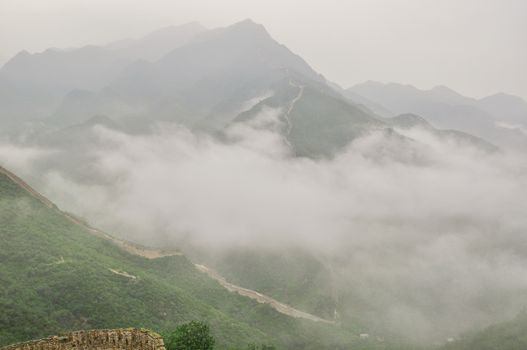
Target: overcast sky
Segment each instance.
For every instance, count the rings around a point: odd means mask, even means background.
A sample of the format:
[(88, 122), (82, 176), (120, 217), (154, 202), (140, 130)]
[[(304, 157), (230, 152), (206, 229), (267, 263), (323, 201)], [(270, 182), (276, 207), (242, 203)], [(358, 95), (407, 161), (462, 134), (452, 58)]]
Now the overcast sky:
[(127, 37), (137, 37), (158, 28), (197, 20), (207, 27), (224, 26), (246, 18), (264, 24), (274, 38), (305, 58), (316, 70), (345, 87), (367, 80), (391, 81), (412, 84), (422, 88), (430, 88), (436, 85), (446, 85), (466, 95), (479, 97), (499, 91), (517, 94), (527, 99), (527, 0), (264, 0), (259, 1), (245, 0), (53, 0), (0, 0), (0, 65), (23, 48), (35, 53), (50, 47), (68, 47), (107, 42)]

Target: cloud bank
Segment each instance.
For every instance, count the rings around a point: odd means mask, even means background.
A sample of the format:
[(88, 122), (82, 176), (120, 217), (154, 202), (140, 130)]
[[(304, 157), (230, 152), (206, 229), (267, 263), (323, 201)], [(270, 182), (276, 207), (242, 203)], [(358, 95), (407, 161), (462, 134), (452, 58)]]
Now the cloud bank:
[(268, 109), (248, 124), (237, 124), (227, 130), (224, 142), (174, 125), (160, 124), (151, 135), (130, 135), (98, 126), (91, 128), (91, 143), (65, 149), (28, 149), (6, 144), (0, 145), (0, 158), (5, 165), (32, 179), (42, 191), (63, 208), (84, 217), (96, 225), (128, 239), (151, 245), (199, 245), (218, 249), (249, 246), (271, 249), (275, 247), (299, 247), (327, 258), (339, 277), (339, 288), (343, 295), (351, 294), (371, 311), (372, 322), (385, 323), (397, 332), (423, 339), (452, 334), (514, 315), (525, 305), (527, 286), (527, 247), (525, 243), (527, 202), (523, 196), (527, 187), (527, 160), (524, 156), (505, 153), (489, 154), (451, 141), (439, 140), (425, 130), (402, 131), (404, 139), (378, 132), (359, 139), (332, 159), (294, 158), (277, 131), (279, 110)]

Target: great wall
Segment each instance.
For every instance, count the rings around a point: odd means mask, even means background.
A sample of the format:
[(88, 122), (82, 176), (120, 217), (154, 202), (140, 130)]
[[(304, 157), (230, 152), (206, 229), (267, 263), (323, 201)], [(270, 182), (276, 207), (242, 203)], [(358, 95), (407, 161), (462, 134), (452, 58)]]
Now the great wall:
[[(23, 180), (0, 165), (0, 174), (3, 174), (19, 185), (34, 197), (50, 208), (57, 211), (72, 222), (85, 228), (89, 233), (106, 239), (131, 254), (138, 255), (150, 259), (160, 258), (165, 256), (182, 255), (182, 252), (171, 250), (171, 251), (147, 247), (120, 239), (112, 236), (91, 226), (83, 220), (70, 213), (61, 210), (53, 203), (34, 189)], [(321, 322), (330, 324), (334, 324), (335, 320), (327, 320), (300, 310), (280, 302), (268, 296), (262, 294), (256, 291), (241, 287), (228, 282), (214, 270), (203, 265), (195, 264), (196, 269), (206, 274), (210, 277), (214, 279), (222, 286), (231, 292), (237, 293), (261, 303), (266, 304), (279, 312), (292, 317), (307, 319), (316, 322)], [(109, 269), (114, 273), (130, 278), (135, 278), (135, 276), (129, 275), (124, 272)], [(56, 350), (53, 348), (40, 349), (36, 348), (28, 348), (22, 350)]]
[(225, 288), (231, 292), (234, 292), (257, 301), (257, 302), (269, 305), (277, 311), (292, 317), (307, 319), (316, 322), (321, 322), (331, 324), (335, 324), (335, 321), (322, 318), (294, 308), (289, 305), (280, 302), (273, 298), (253, 290), (241, 287), (229, 282), (216, 271), (206, 266), (195, 263), (195, 267), (200, 271), (206, 274), (217, 281)]
[(1, 348), (0, 350), (101, 350), (165, 350), (163, 340), (160, 335), (149, 330), (132, 328), (126, 329), (109, 329), (76, 331), (59, 336), (51, 336), (47, 338), (9, 345)]
[(107, 239), (124, 250), (132, 254), (141, 256), (150, 259), (160, 258), (166, 256), (181, 255), (181, 252), (174, 250), (164, 250), (147, 247), (127, 241), (119, 239), (93, 227), (83, 220), (72, 214), (61, 210), (52, 202), (33, 188), (19, 177), (0, 165), (0, 174), (4, 175), (17, 184), (35, 198), (51, 209), (55, 210), (58, 212), (71, 222), (83, 227), (92, 234)]

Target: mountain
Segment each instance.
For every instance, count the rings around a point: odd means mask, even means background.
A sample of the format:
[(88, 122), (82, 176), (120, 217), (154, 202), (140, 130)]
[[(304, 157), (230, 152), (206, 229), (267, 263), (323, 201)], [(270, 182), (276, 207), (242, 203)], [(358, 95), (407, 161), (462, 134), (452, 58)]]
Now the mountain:
[(405, 130), (416, 128), (422, 129), (435, 136), (439, 139), (445, 141), (451, 141), (461, 146), (471, 146), (489, 152), (495, 152), (499, 151), (499, 148), (483, 139), (458, 130), (440, 129), (436, 129), (427, 121), (423, 118), (415, 114), (407, 113), (408, 114), (403, 114), (387, 119), (388, 123), (393, 126), (396, 130), (400, 129)]
[(389, 110), (379, 104), (372, 101), (349, 90), (346, 90), (341, 93), (351, 101), (359, 106), (363, 106), (364, 108), (369, 110), (381, 117), (388, 118), (393, 116), (393, 112), (389, 111)]
[[(332, 155), (357, 137), (389, 126), (362, 104), (356, 104), (341, 94), (342, 90), (335, 87), (322, 76), (313, 70), (303, 59), (273, 39), (263, 26), (250, 20), (246, 20), (227, 27), (211, 30), (204, 30), (196, 24), (186, 26), (185, 34), (190, 31), (194, 36), (155, 62), (139, 61), (129, 64), (116, 76), (104, 74), (110, 81), (100, 85), (99, 89), (83, 84), (69, 84), (76, 87), (64, 93), (64, 98), (51, 116), (41, 121), (40, 134), (27, 138), (41, 144), (43, 140), (51, 140), (49, 145), (56, 146), (68, 134), (68, 127), (82, 124), (96, 115), (104, 115), (119, 125), (123, 132), (148, 132), (153, 124), (160, 122), (175, 122), (189, 128), (216, 134), (234, 123), (250, 119), (268, 105), (284, 110), (283, 120), (291, 124), (285, 136), (295, 155), (315, 157)], [(154, 33), (135, 43), (126, 42), (105, 47), (97, 47), (98, 51), (114, 53), (125, 48), (135, 48), (158, 42), (151, 38), (164, 37), (167, 31), (171, 34), (175, 29), (166, 29)], [(176, 33), (184, 30), (178, 27)]]
[(379, 103), (393, 113), (399, 114), (411, 111), (405, 110), (410, 106), (414, 108), (428, 104), (464, 105), (472, 105), (473, 103), (467, 98), (444, 86), (438, 86), (430, 90), (420, 90), (410, 85), (405, 85), (393, 83), (385, 84), (373, 81), (369, 81), (364, 83), (353, 86), (345, 91), (362, 97), (375, 103)]
[[(300, 57), (273, 39), (263, 26), (250, 20), (245, 20), (227, 27), (207, 31), (197, 23), (162, 29), (141, 39), (66, 51), (47, 51), (43, 54), (12, 59), (2, 70), (25, 91), (37, 90), (54, 96), (52, 104), (62, 95), (62, 100), (46, 118), (41, 118), (37, 134), (24, 138), (30, 142), (55, 146), (70, 143), (77, 148), (68, 132), (68, 127), (81, 125), (94, 116), (105, 115), (125, 133), (149, 132), (154, 125), (160, 122), (173, 122), (189, 128), (217, 135), (233, 124), (250, 121), (270, 107), (280, 112), (278, 130), (295, 156), (331, 157), (357, 138), (379, 130), (386, 130), (392, 127), (385, 118), (396, 107), (402, 110), (407, 109), (401, 103), (412, 101), (419, 90), (409, 87), (391, 87), (380, 104), (364, 92), (380, 90), (374, 83), (346, 92), (317, 73)], [(463, 118), (453, 117), (448, 111), (449, 120), (461, 120), (452, 128), (448, 122), (440, 123), (431, 120), (432, 124), (442, 129), (456, 129), (492, 140), (486, 132), (481, 132), (479, 117), (463, 110)], [(467, 99), (444, 87), (439, 87), (428, 93), (422, 93), (424, 101), (443, 101), (446, 107), (463, 102)], [(162, 58), (150, 62), (143, 60), (131, 62), (149, 48)], [(54, 69), (44, 72), (38, 71), (36, 62), (45, 62)], [(47, 109), (35, 102), (32, 106), (40, 111), (27, 115), (42, 116)], [(36, 71), (33, 77), (23, 75), (25, 65)], [(163, 55), (168, 48), (167, 42), (176, 47)], [(61, 75), (61, 67), (72, 74)], [(77, 135), (80, 129), (90, 131), (86, 127), (75, 128)], [(501, 129), (503, 133), (511, 133), (510, 129)], [(79, 140), (88, 140), (86, 136), (79, 136)], [(430, 119), (426, 112), (423, 117)]]
[(521, 99), (501, 94), (479, 100), (466, 97), (444, 86), (438, 86), (429, 90), (420, 90), (412, 86), (392, 83), (386, 84), (371, 81), (351, 87), (347, 91), (351, 97), (358, 95), (373, 103), (381, 105), (392, 112), (392, 116), (407, 113), (412, 113), (422, 116), (435, 127), (442, 129), (452, 129), (464, 132), (484, 139), (498, 146), (508, 149), (523, 150), (527, 149), (527, 137), (522, 127), (527, 124), (527, 113), (523, 114), (525, 110)]
[(29, 85), (36, 88), (65, 92), (73, 88), (83, 88), (91, 90), (100, 88), (113, 79), (128, 60), (122, 58), (103, 48), (96, 46), (86, 46), (81, 48), (69, 50), (55, 49), (49, 49), (41, 53), (30, 54), (26, 51), (21, 52), (5, 64), (0, 71), (1, 77), (18, 85)]
[(326, 86), (299, 79), (285, 79), (275, 86), (274, 95), (261, 101), (249, 110), (242, 113), (232, 122), (237, 123), (255, 121), (267, 109), (277, 109), (279, 116), (279, 125), (270, 125), (278, 128), (278, 130), (295, 155), (311, 157), (329, 157), (341, 150), (353, 140), (358, 137), (374, 131), (385, 129), (387, 125), (370, 113), (351, 103)]
[(143, 129), (147, 131), (149, 124), (159, 121), (174, 121), (190, 127), (198, 126), (208, 130), (219, 130), (246, 108), (247, 102), (269, 93), (270, 85), (290, 75), (299, 75), (316, 82), (325, 82), (324, 78), (310, 67), (302, 58), (274, 40), (262, 25), (246, 20), (227, 27), (209, 30), (196, 23), (162, 29), (137, 40), (126, 40), (104, 46), (92, 46), (70, 50), (51, 49), (39, 54), (22, 53), (16, 56), (0, 70), (0, 120), (4, 125), (13, 124), (23, 128), (22, 123), (38, 119), (47, 126), (62, 127), (80, 123), (95, 115), (107, 115), (115, 120), (133, 121), (136, 125), (143, 124)]
[[(345, 98), (324, 84), (311, 81), (296, 74), (295, 78), (285, 78), (270, 86), (272, 93), (269, 97), (264, 97), (247, 110), (232, 118), (222, 120), (223, 115), (219, 113), (210, 115), (200, 127), (203, 131), (208, 127), (215, 130), (211, 125), (228, 124), (216, 135), (221, 140), (225, 138), (232, 128), (238, 125), (249, 126), (258, 129), (265, 129), (279, 134), (294, 156), (316, 158), (330, 158), (342, 151), (353, 141), (360, 137), (376, 132), (383, 132), (386, 139), (394, 140), (399, 148), (388, 152), (397, 158), (397, 150), (404, 154), (402, 147), (412, 147), (412, 135), (406, 135), (408, 131), (417, 128), (425, 131), (443, 141), (452, 142), (460, 146), (471, 146), (487, 152), (496, 152), (498, 148), (485, 140), (457, 130), (444, 130), (435, 128), (423, 118), (412, 114), (406, 114), (391, 118), (380, 118), (358, 105), (352, 104)], [(125, 134), (140, 132), (144, 121), (128, 119), (115, 121), (107, 116), (98, 115), (80, 123), (67, 127), (40, 131), (30, 137), (32, 143), (38, 146), (63, 150), (61, 157), (53, 162), (53, 166), (82, 182), (89, 178), (98, 179), (97, 172), (89, 170), (91, 161), (89, 154), (95, 149), (108, 149), (112, 144), (106, 145), (100, 137), (101, 128), (112, 129)], [(80, 160), (85, 165), (79, 174), (77, 164)]]
[(129, 103), (139, 109), (146, 118), (176, 121), (192, 127), (198, 123), (204, 124), (213, 111), (220, 109), (231, 112), (247, 101), (265, 93), (271, 84), (294, 72), (314, 81), (324, 81), (323, 77), (318, 74), (301, 58), (282, 45), (273, 40), (264, 27), (249, 20), (245, 20), (228, 27), (207, 31), (199, 35), (188, 44), (171, 52), (158, 61), (150, 64), (140, 63), (133, 65), (110, 84), (109, 88), (115, 91)]
[(510, 124), (511, 125), (520, 125), (527, 129), (527, 102), (521, 98), (516, 96), (502, 93), (498, 93), (481, 99), (478, 102), (478, 106), (487, 112), (495, 116), (497, 121)]
[(141, 39), (125, 41), (104, 46), (97, 46), (93, 45), (72, 49), (49, 49), (40, 53), (31, 54), (26, 51), (22, 51), (6, 63), (0, 70), (0, 125), (15, 126), (24, 121), (46, 118), (59, 106), (65, 96), (73, 90), (97, 91), (103, 88), (116, 78), (128, 65), (137, 60), (146, 59), (157, 59), (168, 52), (186, 43), (192, 38), (205, 29), (197, 23), (190, 23), (185, 25), (167, 28), (154, 32)]
[(330, 157), (343, 150), (349, 143), (358, 138), (379, 131), (385, 132), (386, 138), (394, 137), (404, 139), (399, 131), (419, 127), (445, 141), (453, 141), (460, 145), (467, 145), (491, 152), (498, 151), (497, 147), (485, 140), (460, 131), (435, 128), (423, 118), (412, 114), (405, 114), (390, 118), (382, 118), (359, 105), (354, 104), (327, 86), (305, 80), (289, 78), (274, 86), (274, 95), (259, 102), (252, 108), (240, 114), (232, 123), (247, 122), (257, 122), (261, 115), (265, 115), (265, 111), (274, 110), (278, 113), (278, 124), (274, 123), (262, 124), (279, 132), (296, 156), (319, 157)]
[(4, 168), (0, 168), (0, 258), (2, 265), (0, 275), (0, 345), (56, 334), (76, 329), (128, 327), (146, 327), (163, 332), (172, 329), (181, 322), (192, 320), (203, 320), (210, 324), (220, 349), (256, 342), (273, 343), (280, 347), (294, 349), (344, 348), (358, 342), (357, 331), (323, 323), (293, 318), (277, 312), (268, 306), (227, 290), (214, 280), (197, 270), (187, 258), (176, 251), (160, 251), (121, 241), (91, 227), (78, 218), (61, 211), (52, 203)]
[[(213, 133), (221, 132), (234, 122), (247, 119), (269, 104), (287, 111), (285, 123), (291, 122), (286, 137), (296, 155), (325, 156), (333, 154), (358, 136), (391, 126), (383, 119), (410, 112), (422, 116), (438, 129), (456, 130), (476, 136), (503, 148), (527, 149), (524, 118), (526, 109), (525, 101), (509, 95), (499, 94), (480, 100), (465, 97), (442, 85), (425, 92), (406, 85), (369, 82), (343, 90), (312, 69), (302, 58), (274, 40), (263, 26), (248, 19), (227, 27), (207, 30), (196, 22), (161, 29), (139, 39), (121, 41), (106, 45), (64, 50), (52, 49), (36, 54), (21, 52), (0, 69), (0, 123), (4, 133), (14, 128), (18, 130), (39, 129), (44, 133), (82, 123), (97, 115), (105, 115), (120, 125), (125, 132), (148, 132), (157, 122), (174, 122), (190, 128)], [(290, 96), (295, 96), (294, 88), (285, 82), (293, 82), (302, 88), (302, 93), (289, 110)]]
[(116, 77), (123, 67), (131, 61), (103, 48), (95, 46), (89, 46), (78, 49), (66, 50), (49, 49), (42, 53), (32, 54), (21, 52), (3, 66), (0, 72), (0, 90), (6, 92), (0, 95), (1, 103), (0, 120), (9, 122), (14, 119), (18, 122), (27, 120), (44, 118), (58, 106), (64, 95), (73, 89), (97, 90), (103, 87)]
[(197, 22), (191, 22), (182, 25), (165, 27), (150, 33), (143, 37), (138, 39), (126, 39), (111, 43), (103, 47), (106, 49), (112, 50), (120, 55), (135, 60), (144, 60), (152, 62), (159, 60), (165, 55), (176, 48), (183, 46), (189, 42), (199, 34), (207, 30), (204, 26)]

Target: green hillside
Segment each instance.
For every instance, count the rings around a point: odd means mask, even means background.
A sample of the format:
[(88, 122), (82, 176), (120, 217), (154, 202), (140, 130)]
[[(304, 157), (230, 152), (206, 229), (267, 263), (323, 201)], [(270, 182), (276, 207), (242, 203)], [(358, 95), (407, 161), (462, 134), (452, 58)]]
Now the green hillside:
[(296, 155), (316, 158), (323, 157), (330, 157), (341, 150), (357, 137), (386, 128), (387, 124), (370, 113), (350, 103), (333, 91), (314, 82), (303, 79), (296, 79), (290, 78), (282, 81), (273, 86), (274, 95), (262, 101), (249, 110), (238, 115), (234, 122), (244, 122), (255, 118), (266, 108), (276, 108), (281, 110), (280, 119), (283, 125), (281, 133), (291, 146)]
[(337, 307), (334, 295), (332, 273), (323, 263), (311, 254), (300, 249), (276, 249), (270, 250), (245, 248), (233, 249), (215, 258), (209, 258), (206, 262), (216, 269), (229, 281), (235, 284), (243, 286), (273, 297), (287, 304), (329, 320), (334, 320), (334, 311)]
[(234, 284), (246, 287), (274, 298), (291, 306), (328, 320), (336, 320), (341, 328), (347, 328), (356, 333), (366, 333), (393, 341), (402, 340), (402, 336), (394, 332), (383, 321), (382, 316), (386, 306), (373, 298), (368, 299), (357, 291), (360, 287), (342, 277), (337, 267), (339, 262), (310, 252), (299, 248), (274, 248), (268, 249), (249, 247), (234, 247), (229, 250), (218, 253), (202, 252), (194, 253), (193, 257), (219, 271), (224, 278)]
[(5, 175), (0, 172), (0, 297), (0, 345), (46, 336), (76, 329), (130, 327), (146, 327), (161, 332), (172, 330), (177, 324), (191, 320), (202, 320), (210, 325), (220, 349), (256, 342), (272, 343), (280, 348), (297, 349), (342, 349), (354, 344), (357, 349), (386, 348), (385, 344), (360, 341), (355, 332), (335, 326), (295, 319), (281, 314), (268, 306), (229, 292), (213, 280), (196, 270), (191, 262), (184, 256), (172, 256), (150, 259), (128, 253), (106, 239), (92, 234), (89, 229), (72, 221), (54, 206), (47, 206)]

